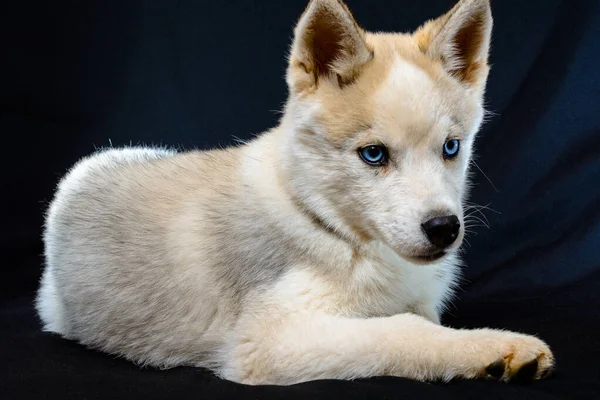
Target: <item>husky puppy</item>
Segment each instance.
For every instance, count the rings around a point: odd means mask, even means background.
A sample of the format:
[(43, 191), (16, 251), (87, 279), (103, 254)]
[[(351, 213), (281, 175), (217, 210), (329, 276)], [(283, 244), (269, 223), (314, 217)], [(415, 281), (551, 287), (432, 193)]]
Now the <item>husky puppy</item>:
[(427, 380), (482, 377), (504, 381), (543, 378), (555, 364), (549, 346), (533, 336), (492, 329), (457, 330), (440, 325), (440, 315), (451, 298), (459, 272), (457, 251), (463, 239), (468, 168), (475, 137), (483, 118), (492, 18), (488, 0), (462, 0), (447, 14), (426, 23), (412, 34), (368, 33), (357, 24), (341, 0), (312, 0), (296, 25), (287, 74), (289, 96), (280, 125), (246, 144), (222, 150), (182, 152), (153, 148), (129, 148), (100, 151), (78, 162), (61, 181), (47, 214), (44, 237), (46, 262), (36, 303), (45, 330), (144, 365), (166, 368), (184, 365), (209, 368), (223, 378), (242, 383), (286, 385), (316, 379), (348, 379), (385, 375)]

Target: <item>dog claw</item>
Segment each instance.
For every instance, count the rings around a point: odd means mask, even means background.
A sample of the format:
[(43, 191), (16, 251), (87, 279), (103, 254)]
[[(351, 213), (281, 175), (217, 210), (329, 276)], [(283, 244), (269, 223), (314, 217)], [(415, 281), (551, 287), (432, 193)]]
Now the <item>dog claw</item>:
[(519, 383), (521, 384), (530, 382), (536, 379), (543, 379), (549, 376), (552, 371), (552, 368), (547, 368), (541, 371), (540, 370), (540, 364), (537, 359), (534, 359), (513, 370), (507, 364), (508, 360), (503, 358), (489, 365), (485, 370), (485, 378), (514, 383)]
[(505, 365), (502, 359), (497, 361), (489, 365), (486, 369), (486, 374), (493, 378), (497, 379), (501, 379), (504, 374), (505, 370)]
[(539, 360), (535, 359), (525, 364), (519, 369), (516, 372), (510, 379), (511, 382), (520, 383), (525, 383), (530, 382), (534, 379), (537, 374), (538, 368), (538, 361)]

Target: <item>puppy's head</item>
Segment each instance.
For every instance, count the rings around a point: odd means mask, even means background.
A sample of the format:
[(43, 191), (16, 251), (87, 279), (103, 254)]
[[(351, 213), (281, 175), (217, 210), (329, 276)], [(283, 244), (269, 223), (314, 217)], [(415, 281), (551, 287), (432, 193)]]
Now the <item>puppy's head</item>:
[(359, 240), (380, 240), (411, 261), (432, 261), (460, 246), (464, 234), (463, 201), (467, 191), (467, 174), (474, 138), (484, 117), (483, 98), (488, 72), (488, 53), (492, 24), (489, 0), (462, 0), (447, 14), (426, 23), (413, 34), (368, 33), (361, 29), (346, 6), (339, 0), (312, 0), (296, 26), (287, 77), (290, 93), (282, 124), (285, 137), (282, 151), (284, 170), (295, 196), (326, 224), (340, 233)]

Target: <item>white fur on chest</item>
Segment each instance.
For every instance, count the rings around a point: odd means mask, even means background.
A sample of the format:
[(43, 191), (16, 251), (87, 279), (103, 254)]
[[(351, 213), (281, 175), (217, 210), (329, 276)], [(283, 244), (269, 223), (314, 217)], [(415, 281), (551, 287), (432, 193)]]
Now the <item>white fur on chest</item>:
[(456, 262), (452, 259), (429, 265), (415, 265), (403, 259), (382, 243), (374, 243), (366, 254), (351, 266), (335, 266), (334, 272), (326, 266), (297, 267), (290, 270), (269, 290), (259, 298), (261, 306), (283, 308), (292, 311), (302, 310), (319, 311), (341, 315), (357, 317), (366, 317), (389, 316), (406, 312), (412, 312), (436, 321), (446, 302), (452, 295), (452, 289), (457, 273)]

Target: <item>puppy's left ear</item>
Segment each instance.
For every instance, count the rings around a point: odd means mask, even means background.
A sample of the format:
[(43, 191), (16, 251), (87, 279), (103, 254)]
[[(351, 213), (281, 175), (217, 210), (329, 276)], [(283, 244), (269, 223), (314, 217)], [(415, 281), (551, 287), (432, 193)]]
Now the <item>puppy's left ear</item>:
[(493, 22), (489, 0), (461, 0), (454, 8), (441, 17), (428, 22), (416, 31), (415, 35), (420, 49), (430, 57), (441, 62), (446, 71), (460, 81), (478, 91), (483, 92), (489, 71), (488, 58)]

